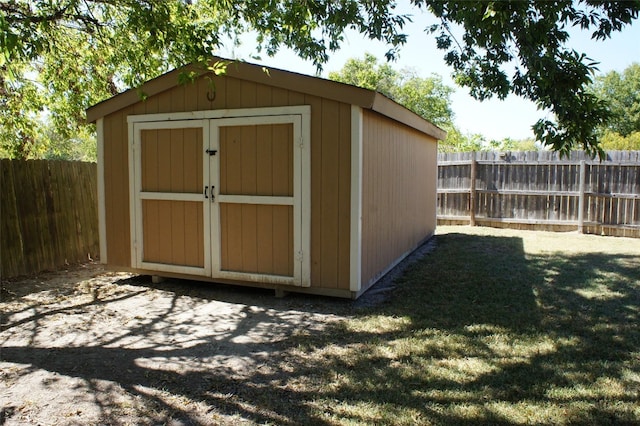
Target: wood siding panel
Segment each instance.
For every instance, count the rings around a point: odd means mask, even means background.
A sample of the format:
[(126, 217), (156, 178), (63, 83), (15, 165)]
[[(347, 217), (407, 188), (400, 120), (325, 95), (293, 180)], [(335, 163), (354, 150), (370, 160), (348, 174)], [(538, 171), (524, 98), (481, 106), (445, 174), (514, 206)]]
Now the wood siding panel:
[[(141, 139), (140, 144), (142, 192), (199, 193), (203, 180), (202, 172), (203, 152), (202, 130), (198, 129), (158, 129), (141, 131)], [(204, 246), (202, 202), (188, 202), (143, 200), (143, 232), (142, 261), (184, 266), (204, 266)]]
[[(273, 273), (276, 275), (293, 276), (294, 271), (293, 240), (293, 208), (290, 206), (268, 206), (268, 209), (272, 210), (273, 216), (273, 220), (272, 224), (274, 236), (281, 236), (273, 240)], [(267, 221), (266, 226), (269, 226)]]
[(339, 103), (323, 99), (322, 106), (322, 130), (321, 159), (320, 167), (322, 195), (320, 207), (320, 213), (322, 220), (321, 247), (322, 269), (322, 281), (325, 286), (337, 289), (338, 281), (338, 263), (339, 247), (338, 243), (339, 231), (338, 219), (340, 182), (339, 177), (340, 142), (339, 135), (340, 118), (339, 113)]
[(311, 106), (311, 282), (313, 287), (348, 290), (350, 277), (348, 264), (350, 257), (350, 158), (351, 137), (350, 106), (307, 95), (301, 100), (299, 94), (291, 91), (289, 99), (294, 104), (306, 104)]
[(293, 188), (294, 184), (293, 171), (293, 129), (291, 124), (282, 124), (270, 126), (271, 130), (272, 152), (266, 157), (258, 157), (264, 162), (270, 162), (272, 171), (271, 193), (266, 195), (281, 196), (293, 196)]
[[(293, 129), (291, 124), (264, 125), (226, 126), (220, 128), (220, 187), (222, 195), (275, 196), (293, 196)], [(220, 203), (221, 242), (221, 269), (227, 271), (276, 275), (293, 276), (293, 206)]]
[(289, 206), (231, 204), (221, 203), (220, 208), (221, 238), (221, 270), (228, 271), (289, 276), (293, 276), (293, 208)]
[(127, 109), (104, 118), (105, 146), (104, 159), (105, 181), (105, 206), (106, 212), (105, 216), (107, 233), (107, 257), (109, 265), (131, 267), (129, 199), (128, 153), (128, 130), (126, 117), (133, 109)]
[(255, 145), (257, 162), (256, 165), (256, 195), (266, 196), (273, 195), (273, 188), (274, 174), (276, 170), (274, 167), (273, 142), (273, 133), (270, 126), (260, 131), (256, 129), (259, 133), (258, 143)]
[(239, 140), (234, 142), (238, 143), (240, 148), (242, 162), (241, 167), (241, 188), (240, 192), (234, 194), (241, 195), (255, 195), (257, 191), (257, 175), (256, 171), (258, 158), (257, 157), (257, 136), (255, 126), (244, 126), (239, 128), (241, 129), (241, 135)]
[(293, 130), (291, 124), (279, 124), (277, 125), (227, 126), (220, 128), (220, 194), (243, 195), (293, 196)]
[(374, 282), (400, 257), (414, 249), (422, 241), (435, 232), (435, 219), (437, 166), (436, 165), (437, 146), (436, 141), (416, 131), (375, 113), (366, 111), (363, 115), (363, 152), (362, 225), (362, 276), (363, 288), (366, 288)]
[(203, 152), (202, 130), (194, 128), (182, 129), (145, 130), (141, 131), (141, 164), (142, 192), (162, 192), (201, 193), (203, 178)]
[(143, 200), (142, 205), (144, 220), (143, 247), (144, 245), (143, 261), (184, 266), (204, 267), (204, 251), (202, 234), (203, 228), (202, 206), (201, 202), (168, 201), (158, 200)]

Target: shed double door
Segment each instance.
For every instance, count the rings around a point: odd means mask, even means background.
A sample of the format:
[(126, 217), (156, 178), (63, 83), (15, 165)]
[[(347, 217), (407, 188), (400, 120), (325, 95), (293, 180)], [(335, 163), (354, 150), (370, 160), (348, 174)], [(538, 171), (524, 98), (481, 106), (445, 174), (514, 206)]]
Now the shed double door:
[(134, 123), (135, 241), (134, 246), (135, 265), (142, 269), (224, 278), (243, 281), (257, 281), (301, 286), (301, 239), (302, 211), (300, 192), (301, 158), (294, 142), (300, 139), (300, 116), (258, 116), (231, 118)]

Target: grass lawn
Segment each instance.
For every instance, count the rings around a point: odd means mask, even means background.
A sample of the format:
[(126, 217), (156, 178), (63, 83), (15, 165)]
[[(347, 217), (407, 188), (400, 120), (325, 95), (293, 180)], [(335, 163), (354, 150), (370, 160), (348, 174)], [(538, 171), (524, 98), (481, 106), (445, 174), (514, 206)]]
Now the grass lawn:
[(330, 424), (631, 424), (640, 423), (640, 240), (585, 235), (460, 227), (440, 227), (436, 240), (436, 249), (404, 273), (390, 301), (379, 307), (361, 310), (323, 334), (301, 334), (287, 341), (293, 376), (284, 387), (283, 395), (264, 403), (278, 413), (287, 412), (286, 394), (295, 395), (299, 412), (287, 414), (288, 420)]

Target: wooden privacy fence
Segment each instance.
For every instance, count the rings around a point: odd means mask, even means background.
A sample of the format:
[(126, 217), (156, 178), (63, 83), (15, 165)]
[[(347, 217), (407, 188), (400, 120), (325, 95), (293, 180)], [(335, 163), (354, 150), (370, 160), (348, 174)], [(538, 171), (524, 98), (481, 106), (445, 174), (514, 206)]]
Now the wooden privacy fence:
[(492, 152), (444, 153), (438, 155), (438, 224), (466, 223), (490, 226), (556, 230), (576, 229), (582, 232), (619, 236), (640, 237), (640, 151), (616, 151), (608, 153), (605, 161), (591, 160), (581, 152), (573, 152), (569, 158), (561, 159), (558, 154), (550, 152), (528, 152), (502, 153)]
[(99, 251), (97, 207), (97, 171), (95, 163), (37, 160), (22, 161), (2, 159), (0, 163), (0, 252), (1, 278), (6, 278), (60, 268), (67, 264), (86, 261), (91, 257), (96, 257)]

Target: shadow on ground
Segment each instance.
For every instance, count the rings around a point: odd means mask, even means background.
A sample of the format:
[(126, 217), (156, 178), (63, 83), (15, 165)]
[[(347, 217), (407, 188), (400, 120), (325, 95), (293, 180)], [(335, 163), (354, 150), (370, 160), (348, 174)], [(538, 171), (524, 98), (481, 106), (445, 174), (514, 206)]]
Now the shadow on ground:
[[(155, 285), (146, 277), (86, 281), (63, 298), (8, 304), (1, 338), (4, 380), (2, 423), (11, 424), (54, 416), (60, 424), (98, 423), (173, 424), (377, 424), (558, 423), (640, 422), (637, 404), (640, 388), (640, 291), (640, 263), (636, 256), (589, 254), (569, 256), (556, 253), (525, 254), (522, 238), (448, 234), (437, 237), (437, 249), (412, 266), (398, 280), (390, 300), (370, 306), (343, 300), (297, 295), (278, 300), (269, 291), (174, 280)], [(48, 405), (28, 402), (46, 396), (56, 395)]]

